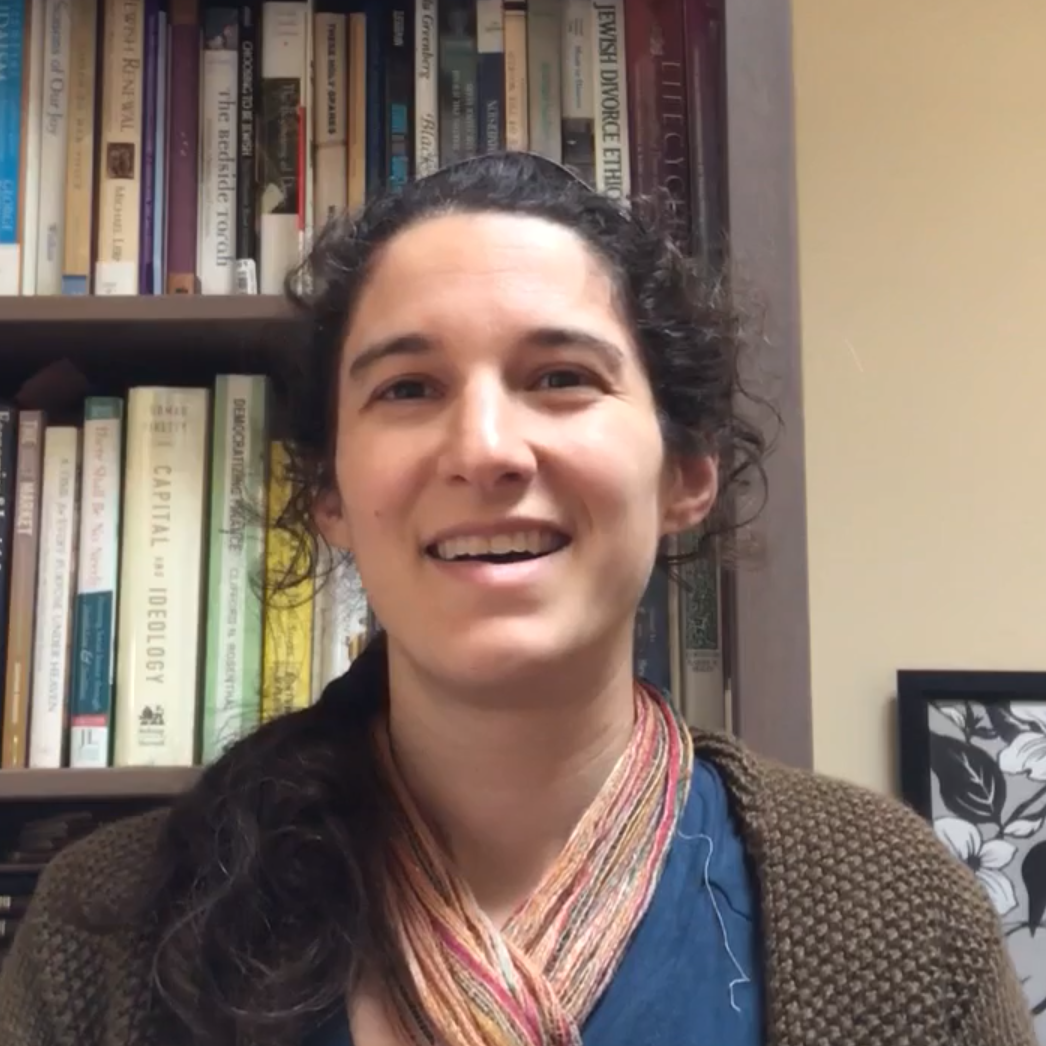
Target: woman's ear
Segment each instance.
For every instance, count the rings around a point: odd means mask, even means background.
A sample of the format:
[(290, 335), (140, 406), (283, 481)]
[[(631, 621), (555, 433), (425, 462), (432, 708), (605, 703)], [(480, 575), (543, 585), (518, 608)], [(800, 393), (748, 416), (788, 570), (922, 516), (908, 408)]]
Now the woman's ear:
[(349, 524), (340, 496), (335, 488), (326, 488), (316, 496), (313, 509), (313, 517), (318, 530), (330, 547), (351, 553), (351, 536)]
[(718, 454), (675, 456), (667, 465), (666, 487), (663, 501), (662, 524), (662, 535), (680, 534), (695, 529), (707, 518), (713, 507), (718, 493), (718, 475), (719, 463)]

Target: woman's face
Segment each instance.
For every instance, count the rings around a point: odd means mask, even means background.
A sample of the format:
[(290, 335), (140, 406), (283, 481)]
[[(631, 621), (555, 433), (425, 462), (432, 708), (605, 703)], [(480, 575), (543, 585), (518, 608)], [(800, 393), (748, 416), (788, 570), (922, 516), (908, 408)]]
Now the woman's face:
[(707, 458), (678, 466), (667, 460), (649, 382), (604, 266), (578, 236), (560, 225), (528, 216), (481, 214), (432, 217), (400, 233), (380, 253), (359, 299), (340, 363), (336, 452), (337, 505), (321, 521), (329, 541), (352, 550), (374, 612), (394, 644), (421, 669), (451, 683), (493, 684), (575, 656), (628, 657), (635, 609), (650, 576), (659, 537), (694, 525), (705, 515), (715, 496), (715, 468)]

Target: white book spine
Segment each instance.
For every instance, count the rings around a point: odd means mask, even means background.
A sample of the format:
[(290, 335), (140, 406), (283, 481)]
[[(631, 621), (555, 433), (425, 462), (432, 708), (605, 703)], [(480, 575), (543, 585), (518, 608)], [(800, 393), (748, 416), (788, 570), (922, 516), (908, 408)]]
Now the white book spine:
[(595, 56), (591, 41), (594, 15), (591, 0), (565, 0), (563, 26), (562, 73), (562, 102), (564, 119), (592, 119), (594, 115), (594, 83), (593, 68)]
[(347, 31), (348, 15), (322, 12), (315, 15), (314, 133), (315, 151), (315, 228), (318, 233), (329, 221), (342, 213), (347, 205), (347, 126), (348, 104)]
[(127, 446), (124, 491), (125, 512), (121, 546), (114, 765), (191, 766), (195, 761), (199, 702), (204, 534), (209, 455), (210, 391), (204, 388), (135, 388), (130, 390), (127, 406)]
[(438, 0), (415, 0), (415, 158), (416, 176), (420, 178), (435, 173), (439, 168), (439, 96), (438, 43)]
[(368, 605), (359, 574), (349, 559), (338, 552), (332, 568), (329, 550), (324, 550), (320, 558), (315, 599), (312, 674), (312, 693), (314, 701), (318, 699), (327, 685), (345, 673), (366, 641), (368, 616)]
[(301, 247), (300, 213), (298, 208), (299, 190), (304, 172), (298, 169), (299, 135), (303, 132), (300, 115), (306, 100), (309, 27), (309, 5), (305, 3), (266, 0), (262, 8), (262, 59), (260, 93), (261, 105), (259, 171), (260, 293), (281, 294), (287, 273), (297, 264)]
[(627, 200), (631, 193), (627, 96), (627, 72), (625, 42), (624, 0), (594, 0), (595, 20), (593, 41), (595, 50), (596, 98), (595, 149), (597, 189), (615, 199)]
[(28, 755), (28, 765), (32, 768), (58, 768), (62, 766), (70, 671), (69, 656), (72, 625), (72, 608), (78, 537), (77, 518), (80, 429), (67, 426), (49, 426), (45, 431), (37, 603), (38, 617), (35, 634)]
[(198, 218), (198, 273), (201, 294), (229, 295), (235, 292), (235, 241), (237, 166), (238, 65), (239, 57), (237, 42), (238, 11), (232, 7), (227, 9), (232, 19), (225, 25), (216, 25), (214, 35), (205, 39), (201, 56), (200, 163)]
[(83, 434), (80, 529), (72, 663), (72, 686), (69, 715), (69, 764), (74, 768), (98, 768), (110, 765), (111, 717), (115, 671), (115, 644), (119, 562), (123, 404), (116, 398), (87, 400)]
[[(67, 167), (68, 142), (69, 70), (71, 35), (71, 15), (68, 0), (46, 0), (42, 113), (41, 171), (65, 172)], [(36, 294), (61, 294), (64, 256), (65, 179), (60, 177), (40, 178), (38, 224)]]
[(28, 96), (23, 111), (26, 117), (23, 132), (25, 136), (25, 159), (23, 213), (23, 238), (21, 258), (22, 272), (21, 294), (27, 295), (37, 294), (37, 257), (39, 245), (39, 217), (41, 182), (42, 119), (44, 90), (45, 32), (46, 17), (45, 0), (28, 0), (27, 9), (28, 46), (25, 57), (28, 62), (27, 91)]

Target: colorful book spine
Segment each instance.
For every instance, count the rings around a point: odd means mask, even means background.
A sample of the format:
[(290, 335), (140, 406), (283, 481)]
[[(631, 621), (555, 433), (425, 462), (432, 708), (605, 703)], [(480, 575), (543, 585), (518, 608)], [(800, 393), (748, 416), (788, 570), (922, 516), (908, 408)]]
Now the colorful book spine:
[(627, 115), (627, 71), (625, 44), (624, 0), (594, 0), (594, 49), (596, 121), (595, 173), (597, 190), (617, 199), (628, 200), (631, 194), (629, 131)]
[(505, 30), (502, 0), (476, 0), (477, 22), (477, 106), (479, 123), (478, 148), (483, 154), (502, 151), (505, 145)]
[(20, 179), (22, 208), (20, 218), (21, 262), (21, 295), (32, 295), (36, 294), (41, 182), (39, 175), (41, 157), (45, 35), (45, 0), (26, 0), (26, 19), (27, 35), (25, 39), (22, 145)]
[(298, 262), (300, 252), (304, 196), (303, 136), (306, 101), (309, 5), (299, 0), (266, 0), (262, 9), (262, 56), (259, 141), (260, 257), (259, 289), (262, 294), (281, 294), (287, 274)]
[(594, 14), (591, 0), (566, 0), (563, 14), (562, 81), (562, 161), (589, 185), (596, 185), (595, 162), (595, 52), (593, 44)]
[(318, 231), (344, 211), (347, 203), (348, 67), (347, 14), (338, 12), (318, 12), (314, 17), (315, 65), (313, 114), (315, 151), (315, 209), (314, 226)]
[(139, 291), (139, 267), (141, 244), (141, 218), (143, 75), (144, 49), (144, 4), (127, 0), (106, 0), (105, 6), (101, 122), (101, 148), (98, 187), (98, 241), (95, 271), (95, 294), (100, 295), (136, 295)]
[(68, 166), (68, 121), (70, 97), (71, 25), (71, 5), (65, 0), (45, 0), (45, 33), (43, 63), (46, 74), (43, 78), (40, 172), (56, 171), (59, 176), (40, 179), (38, 210), (38, 241), (36, 275), (36, 294), (56, 295), (61, 293), (64, 261), (64, 241), (66, 233), (66, 198), (64, 174)]
[(21, 284), (21, 254), (19, 232), (21, 204), (20, 179), (22, 130), (23, 60), (25, 26), (24, 17), (24, 0), (0, 0), (0, 296), (18, 295)]
[(98, 0), (79, 0), (71, 6), (71, 47), (70, 51), (67, 162), (65, 185), (64, 241), (61, 292), (68, 295), (86, 295), (90, 293), (92, 281), (92, 239), (94, 228), (94, 209), (98, 27)]
[(366, 43), (367, 63), (365, 69), (365, 103), (366, 115), (364, 164), (366, 173), (366, 189), (368, 200), (383, 189), (386, 181), (385, 94), (384, 64), (387, 52), (385, 35), (383, 31), (383, 6), (381, 0), (363, 0), (367, 15), (366, 22)]
[(725, 181), (725, 133), (722, 123), (718, 88), (724, 74), (721, 65), (724, 27), (722, 5), (714, 0), (705, 0), (684, 5), (684, 34), (686, 45), (686, 76), (692, 105), (689, 119), (691, 188), (692, 248), (697, 255), (717, 267), (722, 264), (724, 251), (725, 205), (722, 192)]
[(440, 138), (440, 162), (444, 166), (467, 159), (476, 153), (477, 136), (476, 103), (477, 77), (476, 24), (475, 0), (439, 0)]
[(503, 17), (504, 21), (505, 71), (505, 132), (506, 148), (513, 150), (526, 150), (530, 148), (528, 84), (527, 35), (527, 6), (525, 0), (504, 0)]
[(77, 553), (81, 429), (73, 426), (48, 426), (45, 431), (40, 529), (41, 533), (37, 585), (37, 614), (30, 708), (28, 765), (33, 768), (60, 768), (65, 761), (65, 748), (74, 584)]
[(412, 106), (415, 94), (414, 75), (414, 22), (408, 5), (400, 0), (389, 7), (383, 16), (388, 30), (385, 45), (385, 161), (387, 165), (387, 183), (392, 190), (401, 190), (412, 177), (414, 145)]
[(210, 390), (206, 388), (136, 387), (130, 390), (127, 403), (127, 439), (118, 618), (114, 758), (115, 766), (190, 766), (196, 764), (198, 720), (205, 514), (210, 448)]
[(232, 295), (236, 285), (236, 182), (238, 166), (237, 127), (237, 83), (239, 71), (238, 27), (240, 14), (235, 6), (208, 5), (203, 12), (204, 25), (200, 91), (200, 163), (196, 270), (201, 294)]
[(255, 294), (258, 289), (257, 262), (258, 255), (257, 150), (257, 106), (260, 66), (258, 47), (259, 0), (247, 0), (239, 6), (238, 135), (237, 170), (236, 287), (237, 293)]
[(168, 122), (168, 76), (170, 45), (170, 30), (167, 12), (161, 9), (158, 13), (156, 64), (157, 64), (153, 177), (153, 217), (151, 281), (150, 294), (163, 295), (166, 284), (167, 160)]
[(160, 0), (139, 0), (145, 5), (144, 22), (141, 173), (140, 200), (141, 232), (138, 273), (140, 294), (152, 294), (154, 282), (154, 244), (156, 235), (158, 198), (155, 193), (157, 157), (156, 127), (158, 118), (159, 53), (161, 48), (160, 25)]
[(11, 403), (0, 403), (0, 732), (2, 734), (5, 674), (3, 670), (6, 663), (9, 591), (11, 568), (11, 543), (14, 514), (17, 425), (17, 408)]
[(168, 12), (170, 28), (168, 95), (167, 202), (166, 229), (166, 289), (168, 294), (196, 294), (199, 288), (195, 269), (197, 257), (199, 149), (199, 103), (200, 58), (202, 45), (199, 0), (169, 0)]
[(561, 87), (562, 67), (563, 7), (562, 0), (529, 0), (527, 10), (528, 93), (530, 149), (557, 162), (562, 160), (562, 106)]
[(75, 607), (69, 721), (69, 765), (81, 768), (104, 767), (110, 765), (115, 667), (116, 610), (119, 581), (123, 416), (123, 400), (116, 397), (89, 397), (85, 403), (82, 466), (79, 557)]
[(219, 375), (215, 387), (209, 547), (207, 641), (201, 739), (201, 760), (208, 764), (258, 723), (261, 704), (263, 602), (261, 596), (265, 551), (265, 531), (261, 521), (265, 503), (268, 460), (268, 379), (259, 376)]
[(266, 552), (266, 584), (267, 600), (263, 645), (262, 720), (267, 720), (308, 706), (312, 700), (311, 681), (313, 634), (313, 598), (315, 587), (313, 578), (303, 578), (289, 585), (289, 572), (297, 558), (297, 536), (279, 523), (289, 501), (291, 490), (287, 476), (288, 457), (285, 443), (275, 439), (270, 446), (270, 466), (268, 488), (268, 529)]
[(27, 758), (29, 702), (31, 691), (37, 593), (36, 576), (40, 534), (39, 528), (44, 430), (46, 419), (43, 411), (21, 411), (18, 420), (18, 440), (16, 453), (15, 504), (11, 553), (11, 571), (8, 612), (7, 652), (0, 764), (4, 769), (26, 767)]
[(368, 15), (361, 11), (350, 11), (348, 32), (349, 36), (348, 135), (348, 154), (347, 195), (348, 209), (355, 214), (365, 205), (367, 189), (367, 145), (368, 123), (367, 90), (369, 53), (367, 27)]

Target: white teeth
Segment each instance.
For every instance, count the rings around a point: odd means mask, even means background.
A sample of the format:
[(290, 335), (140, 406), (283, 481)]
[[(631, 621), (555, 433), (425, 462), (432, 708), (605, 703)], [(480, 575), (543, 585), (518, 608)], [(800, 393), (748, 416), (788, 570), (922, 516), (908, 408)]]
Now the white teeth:
[(492, 554), (504, 554), (514, 552), (525, 552), (533, 554), (547, 553), (559, 547), (562, 541), (561, 536), (549, 531), (536, 529), (525, 531), (494, 535), (489, 537), (469, 536), (458, 537), (439, 542), (435, 548), (437, 558), (448, 560), (464, 557), (473, 557)]

